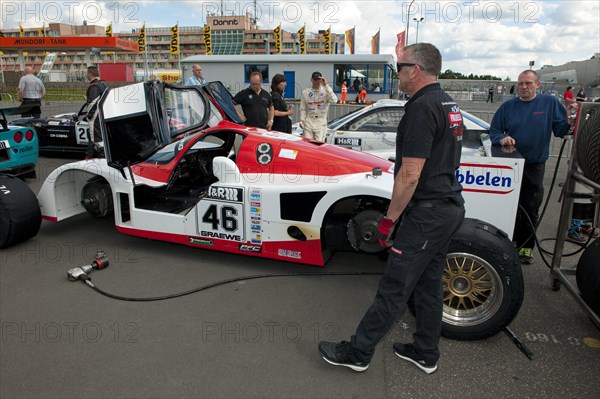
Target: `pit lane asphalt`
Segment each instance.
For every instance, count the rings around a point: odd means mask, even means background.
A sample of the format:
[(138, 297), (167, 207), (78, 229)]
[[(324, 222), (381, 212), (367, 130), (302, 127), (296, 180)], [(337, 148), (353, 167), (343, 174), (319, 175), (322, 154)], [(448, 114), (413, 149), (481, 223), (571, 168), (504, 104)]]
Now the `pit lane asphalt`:
[[(429, 376), (392, 354), (392, 342), (410, 340), (415, 320), (407, 312), (378, 346), (370, 367), (364, 374), (326, 364), (317, 353), (317, 341), (348, 339), (374, 296), (379, 278), (347, 276), (287, 277), (236, 282), (177, 299), (148, 303), (120, 302), (100, 295), (80, 282), (68, 282), (65, 270), (89, 263), (98, 247), (106, 251), (111, 263), (107, 269), (90, 274), (95, 285), (117, 295), (152, 296), (174, 293), (237, 276), (292, 272), (338, 272), (383, 271), (384, 263), (375, 257), (350, 253), (336, 253), (323, 269), (203, 250), (131, 237), (117, 233), (111, 219), (95, 220), (85, 214), (59, 223), (43, 222), (39, 235), (23, 244), (0, 251), (0, 398), (115, 398), (119, 397), (318, 398), (349, 397), (387, 398), (404, 397), (555, 398), (598, 397), (600, 393), (600, 333), (566, 290), (551, 291), (549, 273), (536, 251), (536, 263), (524, 266), (525, 298), (520, 312), (510, 326), (536, 356), (529, 361), (503, 332), (484, 341), (464, 342), (442, 339), (439, 371)], [(556, 189), (538, 234), (541, 238), (554, 237), (560, 208)], [(36, 193), (51, 170), (68, 160), (41, 157), (37, 179), (27, 181)], [(545, 183), (548, 190), (556, 159), (548, 161)], [(558, 182), (564, 181), (566, 162), (562, 161)]]

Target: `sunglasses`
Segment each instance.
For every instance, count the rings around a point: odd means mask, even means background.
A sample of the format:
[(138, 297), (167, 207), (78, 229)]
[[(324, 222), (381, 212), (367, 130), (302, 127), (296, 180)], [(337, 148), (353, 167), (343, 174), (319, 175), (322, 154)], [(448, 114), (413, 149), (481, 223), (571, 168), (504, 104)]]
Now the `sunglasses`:
[(424, 70), (424, 67), (419, 64), (413, 63), (397, 63), (397, 69), (398, 73), (400, 71), (402, 67), (410, 67), (417, 66), (420, 68), (418, 69)]

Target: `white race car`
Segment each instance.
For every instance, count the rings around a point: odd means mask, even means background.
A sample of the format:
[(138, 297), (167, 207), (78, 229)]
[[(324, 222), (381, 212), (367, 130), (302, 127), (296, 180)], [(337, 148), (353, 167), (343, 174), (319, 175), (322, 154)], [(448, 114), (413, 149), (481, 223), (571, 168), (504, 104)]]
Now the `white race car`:
[[(227, 120), (237, 120), (230, 95), (220, 83), (214, 82), (202, 88), (174, 86), (157, 82), (145, 82), (106, 91), (101, 100), (101, 127), (106, 158), (86, 160), (62, 165), (47, 177), (38, 196), (43, 218), (56, 223), (87, 211), (96, 217), (113, 216), (119, 233), (177, 243), (198, 248), (321, 266), (335, 251), (344, 250), (377, 253), (383, 250), (377, 241), (378, 221), (388, 206), (393, 184), (393, 164), (387, 160), (341, 147), (273, 131), (245, 127)], [(510, 240), (500, 229), (479, 220), (467, 219), (451, 242), (444, 282), (445, 297), (443, 335), (459, 339), (481, 339), (497, 333), (516, 316), (523, 298), (523, 280), (516, 253)]]

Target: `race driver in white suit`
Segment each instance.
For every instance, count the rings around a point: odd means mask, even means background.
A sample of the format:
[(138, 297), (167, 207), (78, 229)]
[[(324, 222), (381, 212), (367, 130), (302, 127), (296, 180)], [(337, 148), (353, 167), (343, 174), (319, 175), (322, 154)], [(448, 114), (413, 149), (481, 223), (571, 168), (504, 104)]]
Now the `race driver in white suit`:
[(311, 77), (312, 86), (303, 90), (301, 95), (300, 108), (300, 124), (303, 130), (303, 137), (324, 141), (326, 133), (329, 104), (333, 104), (337, 103), (337, 97), (320, 72), (314, 72)]

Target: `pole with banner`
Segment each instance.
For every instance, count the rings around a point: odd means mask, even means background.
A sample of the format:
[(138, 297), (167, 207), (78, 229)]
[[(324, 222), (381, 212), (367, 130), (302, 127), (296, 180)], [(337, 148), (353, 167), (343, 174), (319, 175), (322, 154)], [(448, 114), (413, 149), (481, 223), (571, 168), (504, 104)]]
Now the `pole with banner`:
[(325, 54), (331, 54), (331, 27), (329, 27), (324, 33), (322, 38), (324, 46), (325, 52)]
[(181, 74), (183, 77), (183, 73), (181, 69), (181, 56), (179, 40), (178, 21), (177, 24), (171, 28), (171, 32), (170, 53), (172, 55), (177, 55), (178, 61), (178, 68)]
[(274, 32), (275, 40), (276, 54), (279, 55), (281, 54), (281, 35), (282, 37), (281, 28), (281, 23), (279, 26), (275, 28), (273, 32)]
[(204, 33), (203, 38), (205, 46), (205, 54), (210, 55), (212, 55), (212, 48), (211, 33), (211, 29), (209, 24), (205, 24), (204, 27)]
[(145, 30), (145, 21), (140, 31), (138, 39), (138, 51), (144, 53), (144, 62), (145, 66), (144, 75), (144, 80), (148, 80), (148, 63), (146, 39)]
[(345, 32), (345, 36), (346, 42), (348, 45), (350, 52), (350, 54), (355, 54), (355, 27), (353, 27), (353, 28), (346, 31)]
[(305, 25), (303, 25), (298, 32), (299, 41), (300, 49), (300, 54), (302, 55), (306, 54), (306, 50), (305, 33)]
[(379, 54), (380, 50), (380, 28), (377, 33), (373, 36), (372, 35), (371, 46), (371, 53), (374, 54)]

